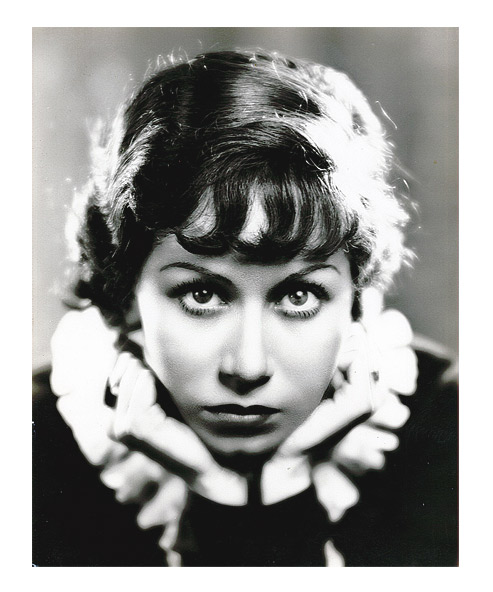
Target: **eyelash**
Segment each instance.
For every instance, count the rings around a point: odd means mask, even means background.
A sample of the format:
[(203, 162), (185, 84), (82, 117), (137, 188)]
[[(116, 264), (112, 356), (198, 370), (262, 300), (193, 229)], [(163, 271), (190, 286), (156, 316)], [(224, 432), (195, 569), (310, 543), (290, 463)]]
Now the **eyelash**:
[[(224, 295), (224, 291), (213, 284), (198, 278), (192, 280), (183, 282), (173, 287), (167, 294), (170, 298), (176, 298), (182, 309), (188, 314), (195, 316), (211, 316), (221, 312), (221, 308), (229, 305), (229, 298)], [(307, 319), (316, 315), (321, 310), (321, 302), (326, 302), (332, 299), (325, 286), (312, 281), (308, 282), (298, 281), (290, 284), (286, 284), (281, 286), (274, 292), (272, 297), (275, 307), (278, 307), (283, 298), (297, 291), (303, 291), (313, 294), (319, 302), (312, 308), (308, 310), (282, 310), (276, 308), (277, 312), (286, 318), (295, 319)], [(221, 305), (208, 308), (192, 308), (186, 303), (185, 298), (188, 294), (199, 289), (207, 290), (219, 297), (223, 301)]]
[(318, 301), (317, 304), (310, 309), (306, 310), (283, 310), (277, 309), (278, 312), (285, 317), (291, 319), (299, 319), (304, 320), (314, 317), (320, 310), (323, 302), (329, 301), (331, 297), (325, 286), (312, 281), (299, 281), (283, 285), (278, 288), (276, 297), (274, 298), (276, 307), (278, 306), (284, 297), (291, 295), (298, 291), (306, 292), (316, 297)]
[(221, 294), (222, 290), (218, 290), (218, 287), (206, 281), (197, 278), (192, 280), (183, 282), (175, 286), (169, 291), (168, 296), (171, 298), (176, 298), (179, 304), (185, 312), (193, 316), (210, 316), (219, 312), (219, 307), (203, 308), (192, 308), (184, 300), (187, 295), (188, 294), (199, 289), (208, 290), (212, 293), (220, 297), (224, 304), (220, 307), (227, 305), (227, 299)]

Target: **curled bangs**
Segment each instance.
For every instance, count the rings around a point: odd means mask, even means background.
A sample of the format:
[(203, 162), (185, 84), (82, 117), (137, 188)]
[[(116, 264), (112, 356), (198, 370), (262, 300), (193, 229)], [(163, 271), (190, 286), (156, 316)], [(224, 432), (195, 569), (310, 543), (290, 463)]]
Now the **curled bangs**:
[(165, 235), (174, 234), (183, 247), (193, 253), (216, 255), (232, 252), (253, 262), (282, 262), (298, 256), (308, 260), (324, 259), (342, 248), (348, 256), (355, 288), (376, 285), (387, 288), (393, 276), (410, 255), (403, 242), (403, 230), (408, 218), (389, 179), (393, 163), (392, 146), (364, 96), (345, 75), (325, 67), (265, 52), (214, 52), (155, 72), (118, 113), (113, 129), (106, 135), (103, 128), (97, 135), (90, 181), (76, 201), (71, 231), (75, 237), (73, 259), (77, 264), (74, 293), (98, 305), (112, 324), (124, 324), (139, 274), (152, 249)]
[(345, 245), (354, 235), (357, 224), (355, 217), (344, 205), (330, 185), (328, 176), (307, 175), (294, 170), (278, 171), (266, 168), (260, 171), (239, 170), (223, 177), (205, 190), (200, 197), (192, 214), (180, 228), (174, 230), (180, 244), (189, 251), (198, 254), (220, 255), (229, 252), (234, 252), (250, 262), (281, 262), (300, 256), (307, 260), (325, 259)]

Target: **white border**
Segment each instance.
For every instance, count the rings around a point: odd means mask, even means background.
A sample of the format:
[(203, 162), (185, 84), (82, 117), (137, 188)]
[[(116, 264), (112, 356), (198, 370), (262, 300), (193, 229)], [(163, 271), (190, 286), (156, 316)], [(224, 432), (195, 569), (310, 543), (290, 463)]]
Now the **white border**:
[[(4, 69), (2, 79), (13, 87), (5, 91), (8, 107), (4, 106), (2, 162), (7, 163), (3, 181), (5, 210), (2, 228), (2, 265), (5, 284), (2, 292), (6, 350), (3, 357), (12, 371), (11, 381), (5, 386), (2, 439), (4, 458), (2, 473), (4, 521), (1, 561), (6, 581), (21, 587), (24, 582), (36, 590), (86, 589), (92, 583), (100, 589), (132, 590), (156, 584), (159, 588), (176, 585), (185, 590), (190, 586), (213, 586), (215, 590), (261, 588), (302, 589), (311, 584), (312, 575), (323, 578), (327, 587), (340, 584), (346, 588), (414, 590), (421, 583), (428, 589), (435, 587), (463, 590), (481, 580), (488, 581), (491, 546), (489, 535), (491, 531), (489, 476), (492, 390), (486, 372), (491, 366), (491, 344), (489, 247), (485, 238), (492, 233), (486, 226), (492, 218), (490, 173), (491, 143), (483, 141), (491, 136), (490, 85), (489, 15), (485, 4), (469, 1), (463, 10), (449, 2), (413, 2), (396, 12), (395, 2), (350, 3), (336, 11), (331, 3), (308, 3), (319, 8), (301, 14), (299, 3), (292, 15), (288, 3), (269, 6), (264, 2), (249, 2), (237, 6), (234, 16), (228, 3), (222, 13), (187, 2), (182, 14), (174, 13), (162, 2), (139, 2), (139, 14), (122, 14), (122, 6), (115, 3), (87, 2), (67, 12), (68, 3), (44, 2), (22, 6), (3, 25), (11, 34), (2, 41)], [(271, 574), (252, 568), (241, 571), (201, 569), (176, 571), (132, 568), (45, 568), (40, 571), (30, 568), (26, 560), (30, 557), (30, 485), (22, 477), (30, 463), (30, 445), (25, 445), (30, 404), (27, 400), (27, 366), (30, 374), (30, 327), (28, 314), (29, 282), (24, 273), (30, 266), (30, 246), (24, 230), (26, 220), (30, 220), (28, 200), (30, 193), (30, 131), (19, 127), (19, 120), (27, 121), (30, 110), (30, 42), (32, 26), (144, 26), (159, 22), (171, 26), (272, 26), (292, 26), (293, 19), (301, 26), (459, 26), (461, 51), (461, 183), (460, 233), (461, 335), (461, 527), (461, 568), (436, 568), (376, 569), (363, 568), (325, 573), (320, 570), (278, 569)], [(14, 407), (14, 421), (10, 421), (11, 403)], [(4, 115), (13, 107), (15, 116)], [(13, 155), (16, 167), (11, 169)]]

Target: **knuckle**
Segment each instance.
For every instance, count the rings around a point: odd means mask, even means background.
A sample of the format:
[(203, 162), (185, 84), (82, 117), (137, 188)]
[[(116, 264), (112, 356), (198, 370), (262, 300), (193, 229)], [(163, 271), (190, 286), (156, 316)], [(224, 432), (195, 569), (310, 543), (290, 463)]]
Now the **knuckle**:
[(144, 439), (146, 431), (145, 425), (146, 423), (140, 415), (136, 417), (125, 417), (125, 419), (119, 420), (115, 423), (113, 430), (114, 435), (117, 440), (123, 443), (126, 443), (137, 440), (139, 441)]
[(133, 425), (126, 419), (120, 419), (115, 422), (113, 429), (113, 434), (116, 439), (120, 441), (124, 441), (125, 439), (133, 437), (135, 431)]
[(372, 462), (373, 468), (379, 470), (383, 468), (385, 464), (386, 459), (383, 453), (379, 453), (381, 454), (376, 454)]

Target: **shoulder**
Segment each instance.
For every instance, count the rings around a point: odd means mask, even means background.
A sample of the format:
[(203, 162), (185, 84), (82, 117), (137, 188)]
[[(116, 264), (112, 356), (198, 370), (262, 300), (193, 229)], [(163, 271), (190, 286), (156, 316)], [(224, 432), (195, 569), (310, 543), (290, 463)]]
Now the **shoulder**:
[(419, 372), (416, 392), (411, 396), (402, 396), (401, 401), (410, 408), (410, 417), (404, 426), (397, 431), (399, 448), (387, 454), (386, 464), (383, 470), (369, 472), (358, 480), (361, 501), (336, 525), (338, 536), (336, 547), (342, 551), (348, 566), (457, 566), (458, 509), (457, 474), (457, 367), (454, 354), (430, 340), (418, 337), (414, 344)]
[(458, 404), (458, 362), (456, 356), (446, 348), (429, 339), (417, 335), (414, 346), (418, 362), (418, 379), (416, 393), (405, 400), (411, 411), (411, 416), (407, 427), (405, 426), (403, 435), (411, 436), (415, 431), (421, 435), (422, 445), (441, 443), (442, 447), (449, 446), (443, 450), (455, 458), (457, 442)]
[(57, 397), (52, 393), (50, 385), (50, 368), (44, 368), (33, 375), (33, 473), (33, 553), (32, 562), (38, 566), (154, 566), (164, 564), (163, 554), (157, 543), (161, 533), (154, 530), (144, 532), (137, 527), (135, 519), (136, 508), (116, 503), (112, 492), (100, 482), (98, 468), (89, 464), (80, 452), (69, 427), (65, 424), (56, 407)]
[(415, 335), (412, 344), (418, 358), (418, 363), (421, 385), (426, 383), (435, 384), (439, 387), (443, 388), (449, 386), (456, 388), (458, 383), (458, 360), (456, 355), (451, 350), (431, 339), (420, 335)]

